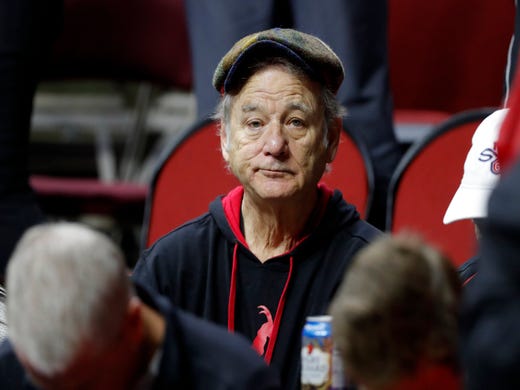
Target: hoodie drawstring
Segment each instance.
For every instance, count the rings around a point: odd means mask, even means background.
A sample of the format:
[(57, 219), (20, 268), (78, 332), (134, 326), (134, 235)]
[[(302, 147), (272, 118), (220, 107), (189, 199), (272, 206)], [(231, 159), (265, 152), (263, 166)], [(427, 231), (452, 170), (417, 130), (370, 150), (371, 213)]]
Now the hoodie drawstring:
[(228, 331), (232, 333), (234, 332), (235, 318), (235, 309), (236, 287), (236, 281), (237, 261), (237, 257), (238, 243), (235, 243), (233, 254), (232, 267), (231, 273), (230, 288), (228, 304)]

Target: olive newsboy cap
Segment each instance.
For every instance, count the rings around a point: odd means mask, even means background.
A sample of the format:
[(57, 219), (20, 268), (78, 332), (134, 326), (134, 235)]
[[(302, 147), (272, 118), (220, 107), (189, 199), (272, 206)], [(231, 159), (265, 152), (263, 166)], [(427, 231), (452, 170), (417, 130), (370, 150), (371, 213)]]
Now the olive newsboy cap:
[(284, 57), (300, 66), (308, 73), (310, 77), (324, 84), (335, 94), (339, 88), (344, 78), (344, 70), (341, 61), (331, 48), (317, 37), (291, 29), (274, 28), (249, 35), (239, 40), (221, 60), (216, 69), (213, 78), (213, 85), (220, 93), (229, 92), (236, 76), (242, 73), (242, 68), (259, 61), (273, 57)]

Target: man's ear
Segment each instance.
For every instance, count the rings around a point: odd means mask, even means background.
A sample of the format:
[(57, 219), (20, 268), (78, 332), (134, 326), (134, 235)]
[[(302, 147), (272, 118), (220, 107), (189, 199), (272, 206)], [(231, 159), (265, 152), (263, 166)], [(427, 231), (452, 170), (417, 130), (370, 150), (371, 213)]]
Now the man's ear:
[(126, 318), (128, 322), (133, 324), (140, 323), (141, 321), (142, 302), (140, 300), (137, 296), (132, 296), (129, 300), (127, 308)]
[(219, 124), (220, 142), (221, 152), (223, 157), (226, 162), (229, 162), (229, 154), (227, 149), (228, 141), (227, 137), (227, 133), (225, 130), (225, 124), (223, 120), (221, 120)]
[(334, 159), (336, 155), (339, 144), (340, 136), (342, 129), (342, 121), (341, 117), (337, 117), (333, 122), (328, 131), (328, 141), (327, 154), (328, 152), (327, 161), (330, 164)]
[(128, 303), (125, 318), (123, 322), (123, 334), (127, 343), (130, 340), (137, 341), (139, 340), (143, 331), (142, 308), (142, 303), (138, 297), (134, 296), (130, 298)]

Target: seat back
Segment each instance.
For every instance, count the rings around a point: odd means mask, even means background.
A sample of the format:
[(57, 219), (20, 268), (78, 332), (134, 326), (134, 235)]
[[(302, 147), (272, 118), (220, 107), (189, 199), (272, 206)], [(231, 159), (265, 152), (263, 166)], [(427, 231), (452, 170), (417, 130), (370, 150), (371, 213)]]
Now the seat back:
[[(209, 118), (196, 124), (173, 142), (166, 150), (156, 169), (146, 203), (141, 242), (143, 248), (150, 246), (161, 236), (185, 222), (207, 211), (209, 203), (219, 195), (225, 194), (240, 182), (227, 170), (220, 151), (217, 123)], [(371, 202), (373, 186), (373, 173), (365, 147), (344, 130), (341, 135), (339, 150), (330, 171), (324, 175), (323, 180), (329, 187), (340, 189), (346, 199), (357, 207), (362, 216), (366, 215)]]
[(495, 110), (491, 107), (461, 112), (440, 125), (426, 138), (416, 143), (405, 153), (390, 182), (387, 209), (387, 223), (386, 230), (393, 233), (403, 230), (415, 231), (447, 254), (458, 266), (476, 253), (477, 246), (473, 224), (470, 220), (457, 221), (445, 226), (442, 221), (445, 212), (462, 179), (464, 162), (471, 145), (471, 139), (480, 122)]

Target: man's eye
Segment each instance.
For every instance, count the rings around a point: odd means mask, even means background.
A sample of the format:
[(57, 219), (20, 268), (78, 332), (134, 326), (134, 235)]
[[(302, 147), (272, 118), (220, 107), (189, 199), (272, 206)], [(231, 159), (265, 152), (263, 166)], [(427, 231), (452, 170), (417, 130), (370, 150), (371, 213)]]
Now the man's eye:
[(261, 122), (257, 120), (253, 120), (253, 121), (248, 122), (248, 127), (255, 129), (260, 128), (262, 124), (261, 123)]
[(293, 119), (291, 119), (289, 123), (290, 123), (291, 126), (296, 127), (303, 127), (304, 123), (302, 120), (295, 118)]

